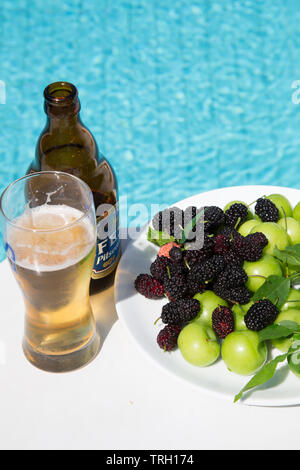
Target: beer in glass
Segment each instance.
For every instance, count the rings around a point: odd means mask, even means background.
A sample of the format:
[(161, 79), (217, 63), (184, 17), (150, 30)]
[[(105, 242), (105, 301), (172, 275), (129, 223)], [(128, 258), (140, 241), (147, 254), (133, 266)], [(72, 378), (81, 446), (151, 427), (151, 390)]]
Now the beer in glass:
[(23, 344), (23, 349), (28, 360), (38, 367), (49, 371), (58, 372), (75, 369), (89, 362), (99, 350), (99, 339), (90, 305), (89, 292), (90, 279), (94, 261), (96, 238), (95, 213), (92, 194), (86, 183), (74, 176), (61, 172), (47, 171), (28, 175), (12, 183), (3, 193), (1, 199), (1, 210), (4, 223), (4, 239), (7, 256), (17, 282), (22, 291), (25, 305), (25, 330)]

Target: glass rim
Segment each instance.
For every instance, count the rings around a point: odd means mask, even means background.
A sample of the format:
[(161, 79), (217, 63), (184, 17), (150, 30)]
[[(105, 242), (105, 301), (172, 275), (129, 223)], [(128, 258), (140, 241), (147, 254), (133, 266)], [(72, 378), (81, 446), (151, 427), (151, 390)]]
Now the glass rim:
[(93, 203), (92, 198), (89, 198), (89, 204), (85, 211), (81, 216), (70, 223), (63, 226), (52, 229), (33, 229), (26, 227), (21, 226), (13, 222), (5, 213), (3, 206), (3, 198), (13, 186), (23, 180), (28, 179), (35, 176), (36, 177), (40, 175), (49, 174), (55, 175), (56, 174), (66, 176), (80, 183), (87, 191), (91, 195), (92, 193), (90, 187), (82, 180), (76, 176), (62, 171), (56, 171), (46, 170), (28, 174), (21, 177), (10, 183), (3, 191), (0, 198), (0, 211), (2, 215), (8, 224), (20, 230), (32, 232), (42, 232), (46, 233), (62, 231), (66, 230), (75, 225), (86, 217), (90, 211)]

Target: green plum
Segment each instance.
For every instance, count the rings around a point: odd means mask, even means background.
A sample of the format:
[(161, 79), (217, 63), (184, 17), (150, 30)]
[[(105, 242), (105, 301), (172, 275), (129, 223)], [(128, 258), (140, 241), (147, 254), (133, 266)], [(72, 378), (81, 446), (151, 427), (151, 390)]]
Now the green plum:
[(215, 309), (220, 305), (228, 306), (227, 302), (213, 292), (208, 290), (200, 294), (197, 294), (193, 297), (200, 302), (200, 310), (198, 316), (193, 320), (196, 321), (200, 320), (203, 324), (204, 323), (210, 327), (212, 327), (212, 314)]
[(248, 211), (247, 217), (246, 221), (247, 220), (253, 219), (253, 215), (247, 204), (243, 201), (238, 200), (234, 200), (226, 204), (223, 210), (224, 212), (228, 209), (234, 204), (242, 204), (246, 206)]
[(248, 330), (241, 331), (235, 331), (231, 333), (224, 339), (221, 350), (222, 357), (228, 369), (231, 371), (241, 375), (252, 375), (263, 365), (267, 357), (267, 347), (265, 342), (259, 342), (259, 338), (256, 332)]
[(251, 301), (246, 304), (243, 305), (239, 304), (234, 304), (232, 307), (232, 311), (238, 313), (243, 316), (247, 313), (249, 309), (254, 303), (254, 301)]
[(294, 208), (293, 210), (292, 217), (300, 222), (300, 202), (298, 202)]
[(290, 203), (286, 197), (280, 194), (275, 193), (268, 196), (267, 195), (267, 199), (271, 200), (276, 206), (278, 209), (280, 218), (289, 217), (291, 217), (293, 211)]
[(234, 318), (234, 330), (236, 331), (246, 330), (247, 328), (244, 319), (244, 317), (248, 310), (253, 304), (255, 302), (251, 301), (250, 302), (244, 305), (237, 304), (233, 305), (232, 310)]
[(286, 301), (281, 308), (281, 311), (285, 311), (289, 309), (300, 309), (300, 291), (294, 288), (291, 288), (288, 296), (286, 300)]
[(233, 311), (234, 323), (234, 331), (239, 331), (246, 330), (247, 328), (247, 327), (244, 320), (244, 315), (236, 311), (234, 313)]
[(278, 221), (278, 225), (280, 225), (287, 232), (290, 245), (300, 244), (300, 222), (295, 219), (291, 217), (286, 217), (286, 219), (282, 218)]
[(255, 262), (244, 261), (243, 268), (248, 276), (248, 279), (246, 285), (251, 292), (256, 292), (261, 286), (265, 281), (268, 276), (275, 275), (282, 276), (282, 271), (280, 263), (272, 256), (268, 254), (266, 254), (261, 257), (261, 259)]
[(268, 240), (268, 245), (263, 249), (264, 254), (272, 255), (275, 247), (276, 246), (281, 250), (285, 249), (289, 244), (288, 236), (285, 230), (281, 226), (274, 222), (262, 222), (255, 226), (251, 231), (251, 233), (260, 232), (264, 233)]
[[(280, 312), (276, 319), (274, 323), (276, 324), (282, 321), (292, 321), (298, 323), (300, 326), (300, 310), (294, 308), (290, 308), (290, 309), (283, 311)], [(287, 352), (292, 342), (292, 338), (281, 338), (283, 339), (277, 338), (279, 339), (273, 339), (272, 341), (272, 345), (276, 348), (283, 352)]]
[(258, 226), (258, 221), (254, 219), (250, 219), (252, 220), (248, 220), (241, 225), (238, 230), (238, 231), (242, 236), (246, 237), (257, 224)]
[(217, 360), (220, 354), (220, 346), (213, 330), (206, 325), (199, 322), (192, 322), (185, 326), (181, 331), (178, 338), (178, 346), (184, 359), (188, 362), (194, 365), (204, 367), (209, 366)]

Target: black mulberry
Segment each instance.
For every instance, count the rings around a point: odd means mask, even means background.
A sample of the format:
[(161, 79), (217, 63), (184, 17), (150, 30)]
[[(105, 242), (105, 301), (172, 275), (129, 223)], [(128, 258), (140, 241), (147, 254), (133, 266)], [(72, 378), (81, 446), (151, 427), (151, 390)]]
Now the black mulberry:
[(252, 262), (257, 261), (261, 258), (263, 253), (263, 249), (268, 242), (267, 238), (261, 232), (258, 236), (255, 232), (254, 234), (250, 234), (245, 237), (238, 237), (233, 240), (232, 244), (232, 248), (235, 253), (244, 260)]
[(198, 281), (203, 283), (209, 281), (215, 277), (224, 269), (225, 263), (224, 258), (220, 255), (215, 255), (209, 259), (204, 261), (200, 264), (194, 265), (191, 269), (188, 276), (198, 280)]
[(255, 331), (259, 331), (263, 329), (274, 322), (278, 316), (279, 310), (270, 300), (266, 299), (262, 299), (254, 303), (249, 309), (244, 318), (245, 323), (248, 329)]
[(182, 248), (176, 247), (178, 246), (173, 246), (170, 251), (169, 254), (170, 258), (176, 263), (179, 263), (183, 261), (184, 253), (181, 249)]
[(275, 204), (270, 200), (266, 198), (259, 198), (256, 202), (255, 208), (255, 212), (260, 218), (263, 222), (277, 222), (279, 218), (279, 211)]
[(230, 208), (225, 211), (225, 225), (226, 225), (230, 227), (235, 228), (239, 227), (242, 223), (246, 221), (248, 213), (248, 211), (247, 206), (241, 203), (235, 203), (230, 206)]
[(226, 252), (223, 256), (224, 260), (227, 265), (237, 265), (242, 266), (244, 261), (242, 257), (238, 256), (231, 248), (230, 250)]
[(164, 284), (164, 288), (165, 292), (170, 300), (173, 301), (184, 298), (187, 295), (188, 291), (188, 286), (184, 277), (180, 275), (176, 275), (176, 276), (170, 278), (166, 278)]
[(199, 312), (200, 308), (200, 304), (198, 300), (194, 299), (181, 299), (174, 302), (170, 302), (163, 306), (161, 317), (162, 322), (168, 324), (177, 325), (181, 325), (185, 324), (189, 322), (195, 318)]
[(242, 267), (238, 265), (228, 265), (219, 275), (216, 282), (221, 285), (226, 289), (230, 289), (230, 288), (242, 286), (247, 282), (248, 278), (248, 277), (246, 273)]
[(205, 233), (203, 241), (198, 248), (194, 249), (197, 245), (193, 243), (188, 243), (188, 248), (185, 253), (185, 257), (187, 262), (189, 266), (193, 265), (209, 258), (214, 254), (214, 242), (212, 237), (208, 237)]
[(207, 206), (205, 207), (204, 208), (204, 231), (211, 234), (215, 232), (225, 221), (225, 216), (223, 210), (216, 206)]
[(229, 302), (234, 303), (238, 303), (242, 305), (246, 304), (250, 302), (251, 296), (251, 294), (249, 290), (244, 286), (233, 287), (228, 289), (221, 285), (221, 284), (217, 282), (213, 284), (213, 289), (214, 293), (223, 299)]
[(187, 276), (187, 282), (188, 294), (193, 297), (195, 294), (199, 293), (203, 293), (206, 289), (206, 285), (198, 280), (192, 277)]
[(224, 236), (229, 240), (227, 241), (232, 241), (233, 239), (242, 237), (240, 233), (235, 229), (232, 227), (225, 225), (224, 225), (220, 231), (220, 234)]

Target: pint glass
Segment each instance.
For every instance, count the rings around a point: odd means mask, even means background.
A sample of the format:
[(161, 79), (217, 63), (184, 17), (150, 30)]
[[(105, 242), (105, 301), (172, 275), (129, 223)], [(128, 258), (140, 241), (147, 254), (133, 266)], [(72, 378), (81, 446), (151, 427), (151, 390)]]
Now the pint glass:
[(92, 194), (88, 186), (80, 179), (67, 173), (51, 171), (46, 171), (28, 175), (10, 184), (2, 194), (0, 204), (2, 219), (3, 236), (7, 257), (16, 280), (22, 292), (25, 306), (25, 325), (23, 348), (25, 355), (30, 362), (41, 369), (54, 372), (62, 372), (79, 368), (91, 360), (98, 353), (100, 340), (96, 329), (89, 298), (89, 287), (95, 252), (96, 234), (95, 215)]

